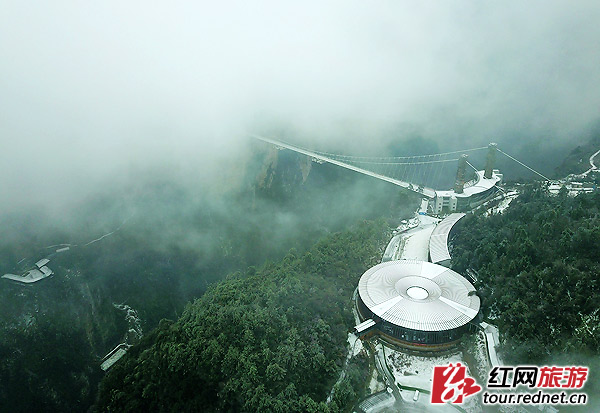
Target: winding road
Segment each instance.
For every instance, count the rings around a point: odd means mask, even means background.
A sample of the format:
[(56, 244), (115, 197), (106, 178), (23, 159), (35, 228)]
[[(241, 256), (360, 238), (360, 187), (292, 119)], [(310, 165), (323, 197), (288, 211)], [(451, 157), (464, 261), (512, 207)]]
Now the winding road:
[(590, 172), (597, 170), (597, 166), (595, 164), (594, 160), (597, 155), (600, 154), (600, 150), (597, 151), (589, 157), (590, 168), (579, 176), (583, 177), (587, 176)]

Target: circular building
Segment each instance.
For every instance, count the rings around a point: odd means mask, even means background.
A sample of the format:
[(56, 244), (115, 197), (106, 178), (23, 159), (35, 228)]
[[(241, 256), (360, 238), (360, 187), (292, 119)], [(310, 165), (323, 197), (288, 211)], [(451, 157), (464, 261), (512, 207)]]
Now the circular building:
[(377, 325), (376, 327), (383, 336), (406, 345), (420, 348), (429, 347), (433, 350), (437, 348), (443, 348), (455, 341), (469, 328), (467, 324), (477, 316), (480, 306), (480, 299), (474, 294), (475, 289), (463, 276), (448, 268), (428, 262), (413, 260), (401, 260), (381, 263), (364, 272), (359, 282), (357, 304), (361, 318), (365, 320), (372, 319)]

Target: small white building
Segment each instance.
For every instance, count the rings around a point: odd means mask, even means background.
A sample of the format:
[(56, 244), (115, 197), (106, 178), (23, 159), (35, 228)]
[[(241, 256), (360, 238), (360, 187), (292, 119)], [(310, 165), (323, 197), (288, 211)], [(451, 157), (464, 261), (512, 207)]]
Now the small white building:
[(35, 267), (34, 268), (21, 275), (9, 274), (4, 274), (2, 278), (11, 280), (26, 284), (31, 284), (53, 275), (53, 271), (45, 265), (51, 261), (45, 258), (36, 262)]

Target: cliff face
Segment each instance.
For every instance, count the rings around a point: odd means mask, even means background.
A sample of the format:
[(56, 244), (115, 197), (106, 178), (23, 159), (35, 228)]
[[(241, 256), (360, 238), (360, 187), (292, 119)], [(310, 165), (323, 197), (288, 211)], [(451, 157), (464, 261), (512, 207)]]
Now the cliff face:
[(301, 185), (305, 184), (312, 169), (312, 161), (306, 156), (296, 154), (290, 151), (281, 151), (273, 148), (266, 154), (261, 170), (257, 176), (255, 188), (259, 195), (274, 199), (284, 200), (289, 199), (292, 195)]

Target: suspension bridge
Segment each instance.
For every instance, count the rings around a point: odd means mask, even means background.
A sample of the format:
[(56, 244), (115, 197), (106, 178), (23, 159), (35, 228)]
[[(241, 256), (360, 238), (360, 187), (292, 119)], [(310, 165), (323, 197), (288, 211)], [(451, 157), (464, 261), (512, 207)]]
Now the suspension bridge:
[[(385, 338), (375, 344), (374, 360), (377, 371), (384, 381), (388, 391), (373, 394), (364, 399), (354, 408), (359, 412), (388, 410), (426, 411), (428, 402), (418, 398), (421, 393), (429, 393), (427, 384), (436, 362), (419, 360), (419, 372), (405, 367), (390, 369), (386, 355), (386, 341), (397, 344), (397, 349), (388, 349), (394, 354), (400, 347), (428, 355), (453, 348), (470, 325), (478, 325), (484, 336), (490, 368), (503, 364), (495, 350), (499, 339), (497, 327), (484, 323), (477, 323), (480, 301), (472, 284), (459, 274), (448, 269), (451, 257), (448, 247), (448, 238), (452, 227), (466, 214), (454, 212), (441, 221), (438, 217), (426, 216), (430, 210), (434, 214), (470, 209), (485, 202), (495, 194), (503, 175), (495, 168), (496, 154), (500, 153), (548, 181), (546, 177), (500, 149), (493, 142), (485, 147), (427, 155), (392, 157), (368, 157), (337, 154), (308, 149), (270, 138), (254, 135), (253, 137), (281, 149), (287, 149), (307, 156), (319, 163), (326, 162), (406, 188), (424, 196), (418, 216), (397, 228), (402, 231), (392, 238), (383, 256), (382, 263), (369, 269), (362, 275), (354, 295), (356, 325), (353, 330), (355, 342), (349, 347), (346, 363), (353, 357), (358, 339), (368, 340), (373, 335)], [(469, 155), (486, 150), (485, 167), (480, 170), (469, 162)], [(449, 180), (444, 177), (455, 180), (451, 190), (438, 190)], [(411, 355), (403, 353), (402, 364), (410, 366), (413, 360)], [(339, 384), (346, 374), (344, 369), (337, 380)], [(412, 399), (402, 396), (407, 392), (414, 392)], [(327, 400), (328, 404), (335, 392), (335, 385)], [(589, 158), (593, 170), (595, 166), (592, 160), (598, 153)]]
[[(305, 148), (278, 140), (258, 135), (249, 136), (275, 146), (279, 149), (287, 149), (307, 156), (319, 163), (328, 163), (385, 181), (420, 194), (432, 200), (432, 212), (437, 213), (467, 209), (482, 202), (495, 192), (502, 179), (502, 174), (495, 168), (496, 153), (499, 152), (547, 181), (548, 178), (500, 149), (494, 142), (487, 146), (427, 155), (384, 157), (355, 156), (331, 153)], [(480, 170), (469, 162), (469, 154), (488, 150), (484, 169)], [(455, 176), (453, 188), (449, 190), (440, 190), (435, 188), (452, 186), (447, 178)], [(471, 168), (474, 172), (467, 172), (467, 167)]]

